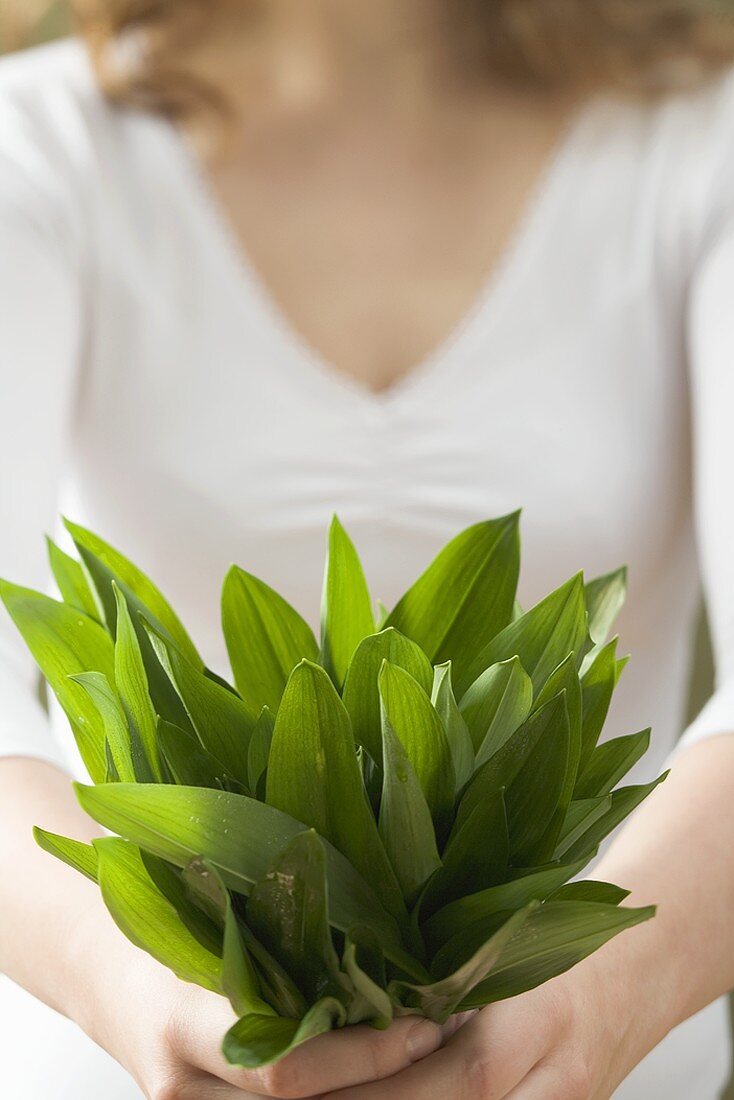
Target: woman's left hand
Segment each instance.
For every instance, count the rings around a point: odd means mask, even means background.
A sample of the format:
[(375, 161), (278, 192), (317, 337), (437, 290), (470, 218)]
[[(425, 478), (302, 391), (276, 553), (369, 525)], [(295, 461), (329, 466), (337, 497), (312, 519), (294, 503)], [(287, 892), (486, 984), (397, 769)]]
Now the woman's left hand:
[(582, 981), (578, 973), (574, 972), (521, 996), (485, 1008), (468, 1019), (441, 1049), (389, 1078), (327, 1094), (330, 1100), (506, 1100), (607, 1100), (630, 1069), (626, 1031), (635, 1021), (621, 1019), (604, 1004), (607, 992), (602, 984), (596, 989)]
[[(567, 973), (522, 996), (494, 1004), (463, 1019), (459, 1028), (435, 1051), (411, 1064), (396, 1065), (399, 1056), (389, 1050), (406, 1021), (399, 1021), (397, 1029), (377, 1034), (359, 1028), (352, 1038), (352, 1066), (362, 1068), (371, 1058), (373, 1066), (372, 1082), (318, 1093), (328, 1100), (607, 1100), (635, 1066), (669, 1032), (675, 998), (671, 973), (654, 928), (649, 926), (622, 936)], [(315, 1042), (309, 1055), (328, 1059), (330, 1051), (337, 1054), (340, 1035), (333, 1034)]]

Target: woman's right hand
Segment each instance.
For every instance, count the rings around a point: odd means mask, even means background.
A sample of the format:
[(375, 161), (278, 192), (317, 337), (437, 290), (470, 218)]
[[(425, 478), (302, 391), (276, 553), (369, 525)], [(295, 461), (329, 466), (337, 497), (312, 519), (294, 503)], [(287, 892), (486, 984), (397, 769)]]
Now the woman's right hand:
[(229, 1065), (221, 1053), (222, 1038), (236, 1018), (225, 998), (182, 981), (128, 941), (110, 917), (96, 885), (76, 874), (35, 845), (31, 828), (38, 822), (50, 831), (88, 841), (99, 835), (99, 827), (83, 814), (73, 796), (68, 776), (50, 764), (28, 758), (0, 759), (0, 971), (48, 1005), (72, 1019), (130, 1073), (148, 1100), (241, 1100), (248, 1097), (309, 1098), (390, 1076), (436, 1049), (456, 1022), (443, 1031), (428, 1021), (405, 1016), (384, 1032), (356, 1026), (307, 1042), (288, 1058), (252, 1073)]
[(436, 1050), (458, 1025), (458, 1019), (442, 1029), (427, 1020), (409, 1016), (395, 1021), (386, 1033), (360, 1025), (309, 1041), (283, 1061), (253, 1072), (229, 1065), (221, 1053), (222, 1039), (237, 1017), (224, 997), (177, 979), (171, 972), (128, 942), (106, 914), (95, 906), (76, 938), (80, 983), (75, 998), (79, 1010), (73, 1014), (80, 1026), (130, 1073), (148, 1100), (244, 1100), (265, 1097), (318, 1099), (335, 1090), (389, 1077)]
[[(228, 1066), (220, 1052), (222, 1038), (235, 1019), (226, 999), (178, 979), (163, 966), (125, 942), (115, 946), (113, 962), (108, 954), (100, 966), (98, 977), (87, 983), (83, 1003), (93, 1011), (80, 1013), (76, 1022), (129, 1072), (147, 1100), (245, 1100), (257, 1095), (232, 1081), (232, 1067)], [(124, 961), (124, 972), (118, 968)]]

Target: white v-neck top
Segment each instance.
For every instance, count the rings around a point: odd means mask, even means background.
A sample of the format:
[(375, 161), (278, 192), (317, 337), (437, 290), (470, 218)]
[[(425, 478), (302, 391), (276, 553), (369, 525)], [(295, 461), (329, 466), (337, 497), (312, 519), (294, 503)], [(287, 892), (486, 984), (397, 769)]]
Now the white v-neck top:
[[(631, 593), (618, 627), (631, 656), (606, 733), (609, 737), (653, 725), (653, 748), (630, 779), (647, 779), (662, 768), (682, 727), (692, 620), (704, 578), (716, 650), (718, 691), (686, 740), (734, 731), (734, 75), (727, 74), (702, 91), (646, 106), (597, 101), (581, 113), (561, 144), (507, 253), (456, 331), (387, 394), (376, 397), (326, 363), (294, 332), (248, 263), (180, 135), (165, 120), (111, 108), (98, 93), (80, 45), (67, 42), (0, 62), (0, 575), (38, 588), (49, 584), (43, 541), (61, 511), (104, 534), (160, 582), (212, 667), (227, 671), (217, 612), (220, 581), (232, 560), (264, 578), (317, 623), (326, 527), (337, 511), (359, 546), (373, 591), (389, 607), (450, 536), (474, 521), (523, 507), (524, 567), (519, 599), (527, 607), (582, 567), (592, 576), (628, 562)], [(82, 1037), (6, 984), (7, 1042), (0, 1073), (10, 1077), (14, 1100), (139, 1096), (129, 1081)], [(622, 1100), (713, 1100), (726, 1074), (728, 1051), (724, 1007), (718, 1003), (676, 1031), (618, 1091)], [(53, 732), (35, 694), (35, 671), (4, 612), (0, 618), (0, 754), (32, 755), (78, 766), (64, 722)], [(44, 1051), (22, 1044), (43, 1012)]]

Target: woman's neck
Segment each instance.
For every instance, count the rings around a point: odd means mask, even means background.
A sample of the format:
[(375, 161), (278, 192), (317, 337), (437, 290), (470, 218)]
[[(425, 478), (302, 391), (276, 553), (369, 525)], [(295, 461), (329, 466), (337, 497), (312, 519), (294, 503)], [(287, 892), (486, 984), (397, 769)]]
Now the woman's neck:
[(224, 85), (234, 105), (269, 118), (347, 110), (358, 111), (363, 106), (397, 115), (420, 115), (439, 101), (444, 105), (448, 96), (462, 94), (477, 84), (469, 67), (460, 63), (453, 18), (445, 0), (313, 0), (295, 5), (291, 0), (258, 0), (256, 4), (241, 5), (241, 0), (231, 0), (233, 16), (222, 23), (222, 32), (214, 32), (190, 48), (189, 59), (199, 75)]

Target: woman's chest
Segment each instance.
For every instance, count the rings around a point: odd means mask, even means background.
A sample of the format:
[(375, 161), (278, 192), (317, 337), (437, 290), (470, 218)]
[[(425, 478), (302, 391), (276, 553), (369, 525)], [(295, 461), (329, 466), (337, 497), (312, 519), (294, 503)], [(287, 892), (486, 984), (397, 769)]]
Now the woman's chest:
[(451, 338), (389, 393), (377, 397), (339, 375), (295, 337), (257, 292), (240, 284), (220, 285), (208, 296), (206, 273), (171, 268), (166, 298), (152, 311), (143, 299), (146, 287), (128, 287), (99, 311), (103, 319), (80, 407), (72, 477), (79, 516), (118, 542), (172, 588), (171, 594), (201, 618), (204, 602), (214, 615), (219, 581), (232, 559), (271, 581), (313, 619), (317, 617), (324, 532), (335, 510), (356, 535), (376, 592), (389, 605), (451, 535), (474, 520), (524, 508), (525, 603), (532, 601), (581, 567), (594, 574), (628, 561), (638, 585), (653, 584), (689, 516), (688, 418), (680, 331), (647, 282), (644, 269), (621, 269), (610, 250), (602, 266), (581, 247), (541, 270), (519, 266), (485, 296)]

